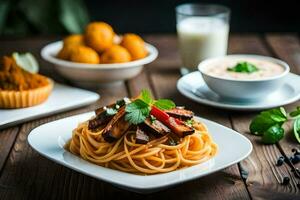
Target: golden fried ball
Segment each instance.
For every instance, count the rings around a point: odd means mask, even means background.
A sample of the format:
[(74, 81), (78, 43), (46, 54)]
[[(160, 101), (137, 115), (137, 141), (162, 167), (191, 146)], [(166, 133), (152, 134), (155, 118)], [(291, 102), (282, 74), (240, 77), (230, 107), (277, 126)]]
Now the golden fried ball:
[(99, 56), (96, 51), (91, 48), (84, 46), (77, 46), (77, 49), (71, 53), (70, 60), (74, 62), (85, 63), (93, 64), (97, 64), (100, 63), (100, 59)]
[(114, 32), (112, 28), (109, 24), (102, 22), (95, 22), (88, 24), (85, 31), (85, 41), (87, 45), (95, 50), (100, 53), (102, 52), (113, 45), (114, 36)]
[(135, 60), (140, 59), (146, 57), (148, 53), (143, 40), (140, 36), (139, 36), (135, 34), (129, 33), (124, 35), (121, 42), (121, 46), (125, 47), (128, 50), (132, 57), (132, 60)]
[(57, 55), (58, 58), (65, 60), (69, 60), (72, 53), (72, 52), (76, 51), (78, 45), (64, 45), (62, 49), (61, 49)]
[(131, 56), (129, 52), (123, 47), (119, 45), (113, 45), (113, 46), (106, 50), (104, 52), (101, 57), (101, 62), (104, 63), (120, 63), (127, 62), (131, 61)]
[(63, 41), (64, 45), (84, 45), (84, 39), (83, 35), (79, 34), (74, 34), (72, 35), (66, 37), (66, 39), (65, 37)]

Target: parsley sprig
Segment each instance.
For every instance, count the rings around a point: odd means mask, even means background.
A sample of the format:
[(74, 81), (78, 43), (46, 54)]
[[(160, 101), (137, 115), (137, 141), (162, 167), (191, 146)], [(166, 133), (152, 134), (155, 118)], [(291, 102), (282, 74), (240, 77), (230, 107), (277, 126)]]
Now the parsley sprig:
[(255, 65), (248, 62), (240, 62), (235, 65), (236, 66), (229, 68), (231, 67), (227, 68), (227, 71), (242, 73), (252, 73), (258, 71), (259, 71), (259, 67), (258, 69)]
[(151, 93), (147, 90), (142, 90), (141, 93), (137, 99), (130, 103), (126, 105), (125, 112), (126, 110), (125, 120), (131, 123), (132, 124), (139, 124), (143, 122), (150, 114), (151, 108), (151, 106), (155, 106), (160, 109), (163, 110), (168, 110), (173, 108), (176, 106), (174, 102), (168, 99), (162, 99), (154, 100), (151, 95)]
[(283, 124), (289, 120), (291, 120), (295, 119), (293, 129), (294, 127), (294, 135), (297, 141), (300, 143), (300, 107), (298, 107), (293, 111), (288, 114), (286, 113), (285, 108), (282, 107), (278, 108), (272, 109), (265, 111), (262, 112), (252, 120), (249, 129), (252, 134), (262, 136), (262, 142), (268, 144), (273, 144), (281, 140), (284, 136), (284, 130), (282, 127)]

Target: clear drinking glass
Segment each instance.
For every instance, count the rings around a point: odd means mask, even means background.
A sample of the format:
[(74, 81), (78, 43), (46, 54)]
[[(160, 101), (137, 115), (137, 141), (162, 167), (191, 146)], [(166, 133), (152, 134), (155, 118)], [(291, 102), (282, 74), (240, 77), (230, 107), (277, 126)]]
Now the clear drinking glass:
[(219, 5), (207, 4), (183, 4), (176, 7), (177, 30), (178, 38), (179, 50), (182, 61), (183, 67), (187, 71), (194, 71), (197, 67), (200, 62), (207, 58), (219, 56), (226, 55), (227, 51), (228, 39), (229, 27), (230, 9), (224, 6)]

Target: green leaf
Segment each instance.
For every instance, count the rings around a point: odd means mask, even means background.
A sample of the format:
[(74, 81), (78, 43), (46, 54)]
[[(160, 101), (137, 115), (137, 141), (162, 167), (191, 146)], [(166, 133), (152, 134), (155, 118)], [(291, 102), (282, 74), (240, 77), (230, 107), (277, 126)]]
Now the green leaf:
[(266, 130), (272, 126), (278, 124), (280, 127), (286, 120), (287, 122), (287, 118), (286, 113), (283, 107), (279, 107), (281, 108), (277, 108), (262, 112), (252, 120), (249, 128), (251, 133), (257, 135), (262, 135)]
[(191, 127), (193, 126), (194, 121), (191, 119), (190, 119), (186, 121), (185, 124)]
[(0, 34), (2, 33), (4, 28), (7, 21), (8, 16), (9, 12), (12, 2), (9, 0), (4, 0), (0, 1)]
[(114, 115), (119, 111), (117, 109), (113, 108), (107, 108), (106, 110), (106, 114), (110, 116), (113, 115)]
[(156, 118), (152, 115), (150, 115), (151, 124), (155, 122), (156, 120)]
[(70, 33), (81, 33), (86, 25), (89, 21), (89, 18), (87, 10), (82, 0), (60, 0), (60, 5), (61, 11), (59, 16), (59, 20)]
[(300, 142), (300, 118), (296, 119), (294, 122), (293, 129), (294, 135), (295, 137), (299, 144)]
[(296, 110), (293, 111), (288, 114), (293, 118), (296, 118), (300, 116), (300, 108), (298, 105), (296, 109)]
[(240, 62), (238, 63), (233, 67), (229, 68), (227, 68), (228, 71), (242, 73), (252, 73), (260, 70), (254, 65), (248, 62)]
[(149, 105), (153, 103), (154, 100), (153, 99), (149, 90), (144, 89), (144, 90), (141, 91), (140, 97), (145, 103), (149, 104)]
[(149, 105), (142, 100), (141, 99), (137, 99), (131, 103), (127, 105), (126, 104), (125, 112), (126, 110), (125, 120), (131, 123), (136, 125), (137, 124), (141, 123), (149, 116), (150, 110)]
[[(55, 0), (57, 1), (49, 0), (21, 0), (18, 4), (18, 8), (21, 14), (18, 16), (21, 16), (23, 21), (27, 22), (27, 25), (29, 25), (29, 28), (39, 33), (49, 34), (54, 33), (60, 32), (60, 33), (64, 31), (64, 29), (63, 25), (59, 22), (60, 8), (59, 4), (61, 0)], [(76, 1), (72, 3), (76, 4)]]
[(263, 134), (262, 138), (262, 142), (266, 144), (273, 144), (281, 140), (284, 136), (284, 130), (280, 125), (276, 124), (277, 125), (272, 126), (266, 130)]
[(158, 107), (160, 109), (165, 110), (169, 110), (173, 108), (175, 108), (175, 106), (176, 106), (174, 102), (168, 99), (160, 99), (154, 102), (154, 106)]

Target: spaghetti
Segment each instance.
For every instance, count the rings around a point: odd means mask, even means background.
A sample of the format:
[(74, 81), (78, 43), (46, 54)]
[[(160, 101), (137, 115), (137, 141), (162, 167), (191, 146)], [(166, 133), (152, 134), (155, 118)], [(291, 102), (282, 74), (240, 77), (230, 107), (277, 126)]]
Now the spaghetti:
[(174, 145), (168, 144), (169, 135), (165, 135), (159, 138), (156, 138), (146, 144), (137, 144), (135, 141), (135, 131), (129, 130), (119, 139), (117, 141), (110, 143), (104, 140), (102, 134), (104, 127), (94, 131), (89, 130), (87, 121), (79, 124), (77, 128), (73, 130), (73, 134), (71, 139), (65, 148), (72, 153), (80, 156), (84, 159), (98, 165), (131, 173), (142, 174), (149, 174), (164, 173), (202, 163), (213, 157), (217, 152), (217, 146), (213, 141), (206, 127), (203, 123), (193, 120), (193, 127), (196, 131), (192, 134), (181, 138), (178, 144)]

